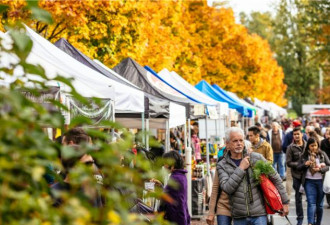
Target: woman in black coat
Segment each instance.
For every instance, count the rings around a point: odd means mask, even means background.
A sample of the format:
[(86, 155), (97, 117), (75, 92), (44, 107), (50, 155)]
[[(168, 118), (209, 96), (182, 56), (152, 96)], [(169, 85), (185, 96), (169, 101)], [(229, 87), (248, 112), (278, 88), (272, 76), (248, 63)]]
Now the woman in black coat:
[(323, 212), (323, 201), (324, 197), (323, 186), (324, 175), (329, 169), (330, 161), (327, 155), (322, 151), (320, 149), (318, 140), (315, 138), (309, 138), (307, 142), (306, 148), (302, 156), (297, 168), (299, 170), (303, 170), (302, 180), (302, 184), (304, 187), (307, 199), (307, 209), (308, 225), (321, 225), (322, 218)]

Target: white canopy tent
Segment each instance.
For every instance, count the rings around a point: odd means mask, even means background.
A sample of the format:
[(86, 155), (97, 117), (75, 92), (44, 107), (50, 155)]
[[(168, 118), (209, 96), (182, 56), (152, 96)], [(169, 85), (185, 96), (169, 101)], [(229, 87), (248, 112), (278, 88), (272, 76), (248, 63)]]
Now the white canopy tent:
[[(109, 120), (114, 118), (113, 109), (113, 102), (112, 100), (114, 96), (112, 87), (108, 88), (110, 94), (107, 96), (97, 90), (92, 89), (84, 80), (78, 79), (72, 80), (72, 85), (78, 93), (84, 97), (89, 98), (95, 97), (104, 100), (104, 104), (101, 108), (95, 105), (87, 111), (81, 107), (79, 103), (74, 100), (70, 95), (71, 88), (62, 82), (56, 81), (48, 81), (44, 84), (49, 87), (55, 87), (59, 88), (59, 93), (56, 98), (57, 99), (61, 98), (62, 103), (66, 105), (70, 109), (70, 113), (66, 112), (62, 112), (65, 119), (65, 125), (70, 123), (71, 116), (80, 115), (87, 116), (90, 118), (96, 119), (95, 124), (103, 120)], [(44, 82), (44, 79), (40, 76), (32, 74), (25, 74), (22, 67), (19, 66), (15, 68), (13, 75), (10, 75), (3, 72), (0, 73), (1, 81), (1, 85), (7, 86), (19, 79), (23, 81), (25, 87), (30, 88), (37, 87), (35, 88), (40, 88), (38, 84), (28, 80), (34, 80), (40, 82)], [(35, 65), (40, 65), (44, 68), (46, 77), (53, 78), (60, 74), (67, 78), (73, 78), (72, 74), (69, 74), (39, 55), (32, 49), (26, 60), (29, 63)], [(9, 68), (13, 65), (19, 63), (19, 59), (15, 54), (2, 51), (0, 54), (0, 63), (1, 67)], [(12, 39), (8, 34), (0, 33), (1, 39)], [(106, 89), (105, 84), (102, 88)]]
[[(144, 95), (141, 91), (134, 89), (112, 80), (106, 77), (81, 63), (73, 58), (33, 31), (33, 30), (26, 26), (27, 33), (33, 42), (32, 54), (33, 53), (43, 60), (34, 62), (41, 64), (46, 62), (56, 68), (56, 70), (49, 70), (49, 78), (53, 78), (57, 74), (72, 78), (81, 82), (95, 90), (101, 93), (106, 97), (114, 97), (115, 103), (115, 110), (119, 110), (127, 112), (144, 112)], [(115, 90), (115, 95), (112, 94), (111, 88)]]
[[(207, 105), (209, 112), (212, 106), (216, 106), (218, 116), (217, 114), (218, 119), (212, 120), (208, 120), (208, 128), (213, 127), (213, 129), (208, 129), (208, 136), (213, 135), (224, 137), (226, 119), (225, 118), (228, 114), (228, 104), (226, 103), (217, 101), (208, 96), (200, 91), (181, 77), (180, 75), (173, 71), (171, 72), (166, 69), (164, 69), (158, 73), (158, 76), (166, 83), (177, 91), (191, 99), (197, 103)], [(206, 137), (206, 133), (204, 131), (201, 137)], [(203, 131), (201, 128), (201, 132)]]
[[(35, 65), (39, 64), (45, 69), (45, 73), (47, 77), (55, 77), (58, 73), (67, 78), (74, 78), (72, 76), (53, 64), (48, 62), (33, 51), (31, 51), (27, 59), (28, 63)], [(73, 88), (74, 87), (78, 93), (84, 97), (89, 98), (94, 97), (104, 99), (106, 98), (110, 99), (113, 97), (113, 93), (107, 97), (101, 93), (96, 89), (92, 89), (84, 80), (76, 79), (72, 81)], [(23, 73), (23, 67), (16, 67), (13, 76), (1, 72), (1, 85), (6, 86), (13, 82), (18, 78), (22, 78), (24, 82), (30, 79), (41, 81), (44, 81), (40, 76), (36, 76), (32, 74), (28, 74), (25, 78), (22, 77)], [(0, 63), (1, 67), (10, 68), (10, 64), (16, 64), (20, 61), (17, 56), (11, 53), (5, 52), (0, 52)], [(62, 92), (67, 92), (72, 91), (70, 87), (60, 82), (56, 81), (49, 81), (45, 84), (50, 87), (53, 86), (60, 87)], [(10, 35), (0, 32), (0, 37), (3, 39), (7, 39), (11, 40)], [(27, 87), (31, 87), (32, 83), (27, 82), (26, 85)], [(113, 92), (113, 88), (109, 88), (109, 93)]]
[[(187, 98), (172, 88), (167, 85), (162, 81), (148, 71), (146, 77), (149, 82), (154, 88), (158, 90), (162, 93), (166, 93), (167, 95), (177, 99), (180, 101), (181, 100), (187, 100)], [(172, 128), (183, 125), (186, 123), (186, 108), (183, 106), (173, 102), (171, 102), (170, 107), (170, 112), (169, 127)]]
[(175, 72), (174, 71), (170, 72), (166, 68), (161, 71), (158, 74), (161, 79), (178, 92), (179, 92), (185, 96), (198, 103), (207, 105), (212, 106), (217, 106), (218, 108), (218, 112), (220, 116), (227, 115), (228, 115), (228, 104), (226, 103), (217, 101), (211, 98), (203, 93), (197, 89), (192, 85), (185, 80), (179, 75)]
[[(262, 101), (256, 98), (254, 98), (254, 102), (257, 107), (259, 107), (264, 110), (269, 111), (271, 117), (276, 118), (281, 118), (279, 117), (283, 116), (287, 115), (287, 111), (283, 108), (279, 106), (272, 102)], [(263, 113), (262, 115), (264, 115)]]
[[(207, 148), (206, 152), (207, 168), (207, 174), (208, 184), (212, 184), (210, 173), (209, 150), (209, 138), (211, 135), (220, 136), (220, 140), (224, 137), (226, 120), (226, 116), (228, 116), (228, 104), (226, 103), (217, 101), (208, 96), (200, 91), (190, 84), (179, 75), (173, 71), (169, 72), (166, 68), (158, 73), (159, 80), (160, 79), (169, 86), (189, 99), (199, 104), (202, 104), (206, 106), (209, 113), (210, 118), (214, 117), (214, 120), (208, 120), (207, 116), (205, 116), (205, 119), (199, 119), (199, 125), (200, 131), (199, 136), (206, 139), (206, 144)], [(214, 111), (216, 115), (212, 115), (212, 107), (217, 107)], [(191, 174), (188, 174), (188, 181), (190, 182)], [(210, 194), (210, 185), (208, 185), (208, 194)], [(191, 184), (189, 183), (189, 188)], [(190, 192), (189, 195), (190, 198)]]

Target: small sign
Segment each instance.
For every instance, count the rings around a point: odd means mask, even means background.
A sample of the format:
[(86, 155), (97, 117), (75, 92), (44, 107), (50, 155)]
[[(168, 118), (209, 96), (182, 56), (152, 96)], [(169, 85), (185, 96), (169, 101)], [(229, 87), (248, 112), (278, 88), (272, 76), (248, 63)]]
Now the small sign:
[(152, 191), (155, 189), (155, 183), (153, 182), (145, 182), (145, 190)]
[(194, 105), (194, 116), (198, 116), (205, 115), (205, 110), (204, 105), (199, 104), (195, 104), (197, 105)]
[(218, 119), (218, 116), (217, 111), (215, 106), (207, 106), (208, 112), (210, 119)]

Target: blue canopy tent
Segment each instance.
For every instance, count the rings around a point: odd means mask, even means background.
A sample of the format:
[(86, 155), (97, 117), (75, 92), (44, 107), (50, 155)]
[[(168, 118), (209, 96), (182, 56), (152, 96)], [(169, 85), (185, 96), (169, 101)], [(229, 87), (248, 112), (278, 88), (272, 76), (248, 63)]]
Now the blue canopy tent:
[(208, 83), (204, 80), (202, 80), (196, 85), (195, 86), (197, 89), (206, 94), (212, 98), (218, 101), (227, 102), (229, 107), (229, 108), (237, 110), (240, 113), (244, 116), (248, 116), (249, 113), (248, 112), (247, 107), (237, 103), (230, 98), (222, 94), (216, 90)]
[(231, 95), (227, 93), (228, 92), (224, 90), (216, 84), (213, 84), (212, 86), (213, 88), (224, 96), (225, 96), (230, 99), (234, 102), (236, 102), (236, 103), (244, 106), (248, 108), (247, 109), (248, 115), (245, 116), (250, 118), (253, 117), (256, 113), (256, 111), (254, 107), (253, 108), (248, 105), (247, 103), (243, 102), (241, 102), (238, 98), (237, 96), (237, 99), (232, 97)]

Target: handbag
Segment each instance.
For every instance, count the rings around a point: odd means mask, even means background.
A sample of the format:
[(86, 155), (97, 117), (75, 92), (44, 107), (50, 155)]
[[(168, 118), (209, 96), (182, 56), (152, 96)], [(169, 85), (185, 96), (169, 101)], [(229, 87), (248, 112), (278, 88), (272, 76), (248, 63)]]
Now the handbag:
[(281, 197), (277, 189), (272, 182), (268, 179), (266, 175), (262, 174), (260, 177), (260, 186), (264, 197), (266, 209), (267, 214), (272, 214), (279, 213), (283, 210), (283, 206), (282, 202)]
[(323, 192), (327, 194), (330, 194), (330, 174), (329, 170), (330, 172), (330, 166), (329, 169), (325, 174), (324, 180), (323, 183)]
[[(283, 205), (280, 194), (278, 190), (273, 183), (266, 175), (266, 174), (270, 174), (273, 169), (270, 163), (267, 163), (261, 160), (260, 160), (255, 164), (254, 169), (254, 177), (260, 181), (260, 187), (263, 197), (264, 197), (266, 213), (270, 215), (271, 220), (266, 223), (269, 224), (273, 224), (273, 219), (272, 214), (279, 213), (280, 215), (283, 211)], [(285, 217), (290, 225), (292, 225), (287, 215)]]

